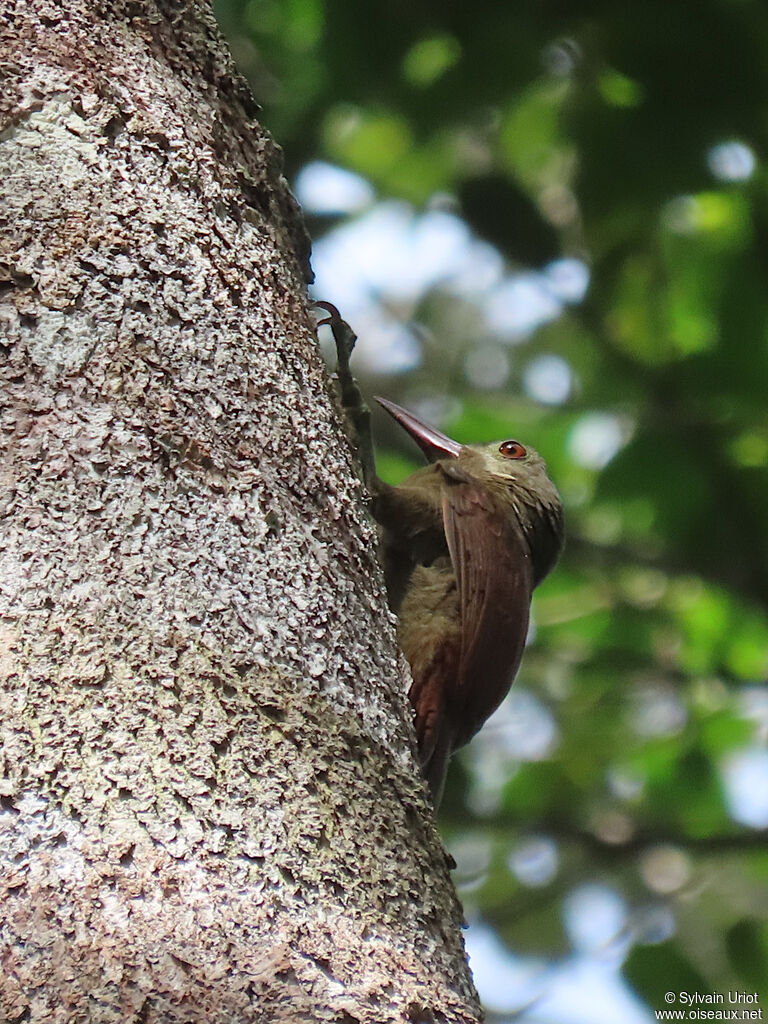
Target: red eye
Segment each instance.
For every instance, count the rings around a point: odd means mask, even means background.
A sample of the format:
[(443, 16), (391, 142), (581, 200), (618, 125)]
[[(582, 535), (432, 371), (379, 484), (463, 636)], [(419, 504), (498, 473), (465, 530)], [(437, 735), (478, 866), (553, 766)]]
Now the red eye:
[(527, 453), (525, 447), (517, 441), (513, 440), (505, 440), (499, 447), (499, 451), (505, 458), (514, 459), (519, 459), (524, 457)]

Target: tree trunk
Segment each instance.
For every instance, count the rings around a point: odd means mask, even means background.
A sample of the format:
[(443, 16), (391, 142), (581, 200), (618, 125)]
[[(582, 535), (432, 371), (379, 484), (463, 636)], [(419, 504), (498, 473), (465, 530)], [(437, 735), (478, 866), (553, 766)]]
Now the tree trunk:
[(0, 908), (0, 1018), (4, 1021), (285, 1021), (476, 1021), (479, 1013), (461, 948), (459, 908), (415, 763), (402, 659), (398, 656), (349, 444), (340, 433), (306, 306), (307, 247), (300, 217), (280, 175), (278, 150), (253, 120), (254, 104), (232, 65), (204, 1), (16, 0), (0, 12), (4, 81), (0, 97), (0, 293), (2, 448), (0, 459), (0, 853), (4, 894)]

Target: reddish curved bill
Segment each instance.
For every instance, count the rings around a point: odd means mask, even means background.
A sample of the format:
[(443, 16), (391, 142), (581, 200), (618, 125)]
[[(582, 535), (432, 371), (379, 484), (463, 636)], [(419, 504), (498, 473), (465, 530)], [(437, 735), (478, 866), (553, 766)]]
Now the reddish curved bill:
[(411, 436), (430, 460), (446, 456), (457, 457), (462, 450), (463, 446), (436, 429), (423, 422), (410, 412), (397, 404), (378, 396), (374, 396), (376, 400)]

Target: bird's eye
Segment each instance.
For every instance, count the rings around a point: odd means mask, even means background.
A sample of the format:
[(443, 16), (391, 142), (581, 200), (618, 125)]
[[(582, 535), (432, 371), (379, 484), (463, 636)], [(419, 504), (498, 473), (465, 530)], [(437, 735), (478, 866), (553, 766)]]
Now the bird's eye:
[(512, 459), (519, 459), (524, 457), (527, 453), (525, 447), (517, 441), (513, 440), (505, 440), (499, 447), (499, 451), (505, 458)]

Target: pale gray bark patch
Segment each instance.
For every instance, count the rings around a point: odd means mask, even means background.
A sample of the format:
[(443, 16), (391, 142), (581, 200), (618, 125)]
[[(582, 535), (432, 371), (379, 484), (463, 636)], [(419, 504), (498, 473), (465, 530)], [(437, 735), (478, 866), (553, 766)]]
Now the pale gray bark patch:
[(276, 147), (254, 121), (251, 96), (234, 71), (205, 4), (25, 0), (0, 12), (0, 57), (7, 71), (0, 100), (0, 703), (0, 1019), (11, 1021), (452, 1021), (479, 1019), (459, 932), (461, 916), (416, 765), (407, 704), (407, 671), (397, 650), (349, 443), (341, 436), (305, 303), (306, 255), (303, 226), (280, 174)]

